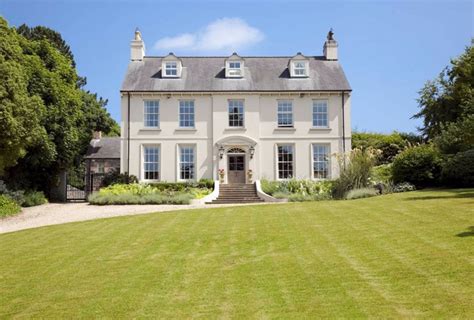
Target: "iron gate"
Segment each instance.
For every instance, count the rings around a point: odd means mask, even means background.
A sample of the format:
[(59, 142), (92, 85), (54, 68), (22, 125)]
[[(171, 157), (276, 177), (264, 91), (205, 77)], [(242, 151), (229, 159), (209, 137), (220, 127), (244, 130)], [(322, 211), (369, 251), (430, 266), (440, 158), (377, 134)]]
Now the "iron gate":
[(84, 181), (70, 181), (69, 176), (70, 175), (66, 175), (66, 200), (69, 201), (85, 201), (87, 197), (87, 195), (85, 189), (85, 185)]

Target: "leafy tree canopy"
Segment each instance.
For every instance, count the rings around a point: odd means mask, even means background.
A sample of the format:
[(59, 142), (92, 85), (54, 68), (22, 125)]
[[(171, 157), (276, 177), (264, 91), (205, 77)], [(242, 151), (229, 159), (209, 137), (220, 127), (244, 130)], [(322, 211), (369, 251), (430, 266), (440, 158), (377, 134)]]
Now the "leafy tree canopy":
[(474, 70), (473, 66), (474, 56), (474, 48), (472, 45), (466, 48), (464, 53), (456, 59), (451, 60), (451, 65), (445, 68), (436, 79), (432, 81), (428, 81), (420, 92), (420, 96), (418, 100), (421, 110), (412, 117), (423, 119), (423, 125), (420, 130), (426, 139), (432, 139), (440, 133), (446, 126), (474, 113)]
[(107, 101), (90, 92), (83, 90), (80, 85), (81, 81), (74, 66), (72, 53), (60, 34), (46, 27), (29, 28), (25, 26), (19, 27), (19, 33), (13, 28), (9, 28), (7, 22), (0, 17), (0, 103), (0, 146), (2, 150), (0, 154), (0, 174), (13, 186), (25, 188), (48, 190), (57, 183), (58, 173), (79, 165), (94, 131), (100, 130), (107, 134), (116, 135), (118, 126), (105, 109)]

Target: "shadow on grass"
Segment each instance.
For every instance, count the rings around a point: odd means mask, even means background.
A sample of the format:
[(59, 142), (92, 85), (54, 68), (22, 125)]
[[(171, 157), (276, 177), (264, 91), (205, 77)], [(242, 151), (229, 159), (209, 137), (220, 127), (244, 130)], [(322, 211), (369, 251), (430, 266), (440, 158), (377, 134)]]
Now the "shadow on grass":
[(474, 226), (467, 227), (468, 231), (462, 232), (456, 235), (458, 237), (465, 237), (474, 236)]
[[(404, 198), (403, 200), (407, 201), (408, 200), (428, 200), (445, 199), (466, 198), (472, 198), (474, 201), (474, 190), (472, 189), (445, 189), (446, 193), (445, 195), (441, 194), (435, 196), (431, 195), (421, 195)], [(437, 191), (443, 191), (443, 189), (437, 189)], [(433, 190), (426, 190), (427, 192), (431, 191), (435, 191)]]

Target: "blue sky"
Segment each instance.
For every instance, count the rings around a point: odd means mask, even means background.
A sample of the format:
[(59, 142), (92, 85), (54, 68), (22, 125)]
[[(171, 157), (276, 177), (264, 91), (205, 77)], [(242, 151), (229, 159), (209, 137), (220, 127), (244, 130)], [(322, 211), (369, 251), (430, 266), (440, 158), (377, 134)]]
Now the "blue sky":
[(352, 104), (352, 128), (360, 130), (381, 132), (400, 131), (415, 131), (419, 121), (409, 119), (418, 109), (416, 100), (419, 90), (427, 80), (434, 78), (452, 58), (461, 54), (473, 35), (473, 4), (469, 1), (397, 1), (344, 2), (252, 1), (245, 0), (219, 2), (213, 1), (189, 2), (167, 1), (46, 1), (0, 0), (0, 14), (15, 26), (25, 23), (31, 26), (44, 25), (59, 31), (72, 48), (80, 74), (88, 78), (88, 89), (109, 100), (108, 110), (116, 120), (120, 120), (119, 90), (129, 59), (129, 42), (132, 38), (135, 27), (140, 27), (147, 49), (147, 55), (161, 55), (171, 51), (177, 54), (196, 55), (227, 55), (235, 50), (242, 55), (294, 55), (298, 50), (307, 55), (321, 55), (323, 42), (330, 27), (334, 28), (335, 37), (339, 44), (339, 58), (353, 89)]

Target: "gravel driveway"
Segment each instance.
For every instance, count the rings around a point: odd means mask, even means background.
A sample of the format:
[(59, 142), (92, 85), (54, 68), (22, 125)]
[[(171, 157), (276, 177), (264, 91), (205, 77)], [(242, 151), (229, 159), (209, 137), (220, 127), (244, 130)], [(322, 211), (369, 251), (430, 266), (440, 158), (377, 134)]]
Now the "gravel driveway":
[[(54, 203), (28, 208), (23, 208), (22, 213), (12, 217), (0, 219), (0, 233), (4, 233), (33, 228), (51, 225), (63, 224), (65, 223), (120, 216), (143, 214), (155, 212), (159, 212), (203, 208), (210, 208), (234, 206), (248, 205), (250, 204), (224, 204), (206, 205), (202, 204), (180, 205), (122, 205), (94, 206), (84, 202), (78, 203)], [(262, 205), (266, 203), (259, 203), (258, 205)], [(257, 204), (253, 203), (251, 205)]]

